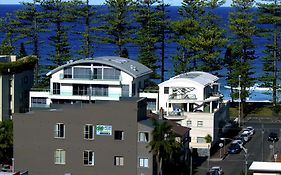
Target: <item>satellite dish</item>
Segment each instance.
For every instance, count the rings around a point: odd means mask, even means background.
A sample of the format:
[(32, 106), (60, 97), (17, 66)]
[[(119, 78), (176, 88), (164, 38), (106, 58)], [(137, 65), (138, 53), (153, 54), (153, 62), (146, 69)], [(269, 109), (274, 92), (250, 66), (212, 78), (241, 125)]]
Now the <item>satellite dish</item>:
[(222, 147), (223, 147), (223, 143), (219, 143), (219, 146)]

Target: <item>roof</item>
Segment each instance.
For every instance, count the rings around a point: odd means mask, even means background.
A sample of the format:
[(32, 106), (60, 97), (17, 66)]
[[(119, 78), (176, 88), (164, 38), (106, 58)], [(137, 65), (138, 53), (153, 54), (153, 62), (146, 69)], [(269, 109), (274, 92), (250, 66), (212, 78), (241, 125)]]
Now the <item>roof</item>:
[(153, 118), (157, 120), (162, 122), (166, 122), (173, 127), (170, 129), (176, 134), (181, 136), (185, 136), (186, 134), (187, 133), (192, 129), (187, 127), (182, 126), (174, 121), (168, 120), (163, 120), (159, 119), (159, 114), (151, 113), (147, 115), (149, 118)]
[(86, 63), (96, 63), (110, 66), (121, 70), (127, 73), (133, 77), (135, 78), (152, 73), (152, 70), (147, 67), (144, 65), (136, 61), (130, 59), (114, 56), (101, 56), (103, 57), (89, 58), (83, 59), (75, 61), (70, 60), (68, 63), (58, 67), (52, 70), (45, 75), (49, 76), (65, 68), (66, 67), (73, 66)]
[[(195, 82), (200, 84), (204, 86), (209, 84), (213, 83), (219, 79), (218, 77), (206, 72), (198, 71), (191, 71), (193, 72), (189, 72), (178, 75), (169, 79), (168, 81), (181, 80), (187, 80)], [(165, 83), (164, 81), (163, 83)]]
[(250, 170), (251, 170), (255, 172), (279, 172), (280, 174), (281, 170), (281, 163), (279, 162), (260, 162), (254, 161), (251, 165), (249, 169)]

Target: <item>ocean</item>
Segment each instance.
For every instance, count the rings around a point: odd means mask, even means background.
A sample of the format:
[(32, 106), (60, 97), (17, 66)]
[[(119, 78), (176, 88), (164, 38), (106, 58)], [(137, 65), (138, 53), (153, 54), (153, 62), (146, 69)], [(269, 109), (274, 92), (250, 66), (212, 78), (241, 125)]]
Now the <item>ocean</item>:
[[(262, 64), (261, 59), (263, 54), (262, 51), (264, 49), (264, 45), (267, 41), (265, 39), (258, 37), (253, 37), (254, 44), (257, 45), (255, 49), (257, 58), (253, 64), (254, 69), (255, 73), (255, 77), (259, 77), (262, 73)], [(177, 46), (173, 43), (166, 43), (166, 49), (165, 53), (166, 59), (165, 64), (165, 68), (168, 72), (165, 72), (165, 78), (166, 80), (173, 76), (173, 70), (172, 57), (175, 53)], [(44, 33), (39, 36), (43, 42), (40, 47), (40, 53), (41, 57), (40, 64), (46, 64), (48, 63), (47, 59), (48, 55), (53, 49), (49, 44), (47, 38), (50, 33)], [(270, 101), (271, 99), (270, 91), (264, 89), (252, 87), (251, 94), (247, 101)], [(113, 50), (117, 50), (115, 46), (108, 44), (96, 44), (94, 48), (94, 57), (112, 55), (116, 55)], [(230, 7), (221, 7), (216, 9), (215, 13), (221, 16), (221, 21), (220, 25), (224, 27), (228, 27), (228, 15), (232, 8)], [(71, 46), (72, 55), (76, 57), (78, 56), (76, 52), (81, 44), (79, 36), (75, 34), (71, 33), (69, 39)], [(222, 76), (220, 79), (221, 87), (221, 91), (224, 96), (224, 99), (230, 99), (230, 92), (226, 85), (226, 82), (224, 76), (226, 76), (226, 72), (224, 69), (219, 72)], [(22, 5), (0, 5), (0, 17), (4, 17), (6, 13), (12, 13), (17, 10), (22, 8)], [(168, 15), (171, 20), (175, 20), (179, 18), (178, 9), (180, 7), (174, 6), (169, 6), (167, 10)], [(128, 47), (129, 58), (137, 61), (138, 48), (131, 44)], [(27, 43), (25, 46), (27, 53), (31, 53), (31, 48)], [(5, 34), (0, 32), (0, 43), (2, 40)], [(23, 42), (25, 40), (20, 40), (16, 43), (18, 47), (22, 41)], [(101, 10), (101, 6), (96, 10)], [(222, 51), (222, 55), (224, 54)]]

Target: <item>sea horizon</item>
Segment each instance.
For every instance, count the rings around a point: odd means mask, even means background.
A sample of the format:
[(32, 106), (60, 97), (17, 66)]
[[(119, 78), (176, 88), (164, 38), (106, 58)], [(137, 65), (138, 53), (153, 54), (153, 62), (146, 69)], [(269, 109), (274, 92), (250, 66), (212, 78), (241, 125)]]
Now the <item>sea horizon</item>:
[[(261, 75), (262, 71), (262, 64), (261, 59), (263, 54), (262, 51), (266, 42), (266, 40), (262, 38), (258, 37), (252, 37), (256, 45), (256, 50), (257, 60), (253, 63), (254, 71), (256, 72), (255, 76), (257, 77)], [(167, 58), (165, 62), (165, 69), (168, 70), (165, 74), (165, 80), (169, 79), (169, 78), (173, 77), (173, 68), (172, 57), (176, 52), (176, 46), (172, 43), (167, 43), (165, 55)], [(93, 57), (104, 56), (116, 56), (115, 52), (116, 46), (108, 44), (96, 44), (94, 48), (94, 52), (95, 52)], [(47, 34), (43, 32), (40, 37), (45, 42), (40, 46), (44, 48), (40, 53), (41, 57), (40, 64), (46, 64), (47, 60), (48, 54), (51, 53), (53, 48), (48, 45)], [(22, 4), (0, 4), (0, 17), (4, 17), (7, 12), (13, 12), (21, 8)], [(220, 77), (221, 89), (223, 94), (226, 99), (230, 99), (230, 93), (229, 89), (225, 87), (227, 85), (225, 78), (226, 74), (226, 70), (218, 71), (222, 77)], [(229, 10), (233, 7), (219, 7), (215, 12), (221, 16), (221, 24), (227, 27), (228, 17)], [(251, 94), (250, 99), (255, 100), (262, 101), (266, 101), (271, 100), (271, 95), (266, 95), (267, 91), (256, 91)], [(78, 35), (72, 34), (69, 36), (69, 40), (71, 43), (71, 49), (73, 57), (77, 57), (77, 53), (75, 51), (79, 46), (79, 40)], [(169, 6), (167, 11), (168, 15), (172, 20), (178, 19), (179, 15), (177, 9), (181, 6)], [(130, 59), (137, 60), (138, 48), (132, 44), (127, 44)], [(30, 45), (26, 45), (26, 49), (29, 54), (31, 50)], [(0, 43), (4, 35), (3, 33), (0, 33)], [(104, 5), (92, 5), (95, 6), (106, 6)], [(101, 10), (103, 8), (97, 8), (97, 10)], [(17, 45), (21, 44), (18, 40)], [(224, 54), (224, 49), (221, 53)]]

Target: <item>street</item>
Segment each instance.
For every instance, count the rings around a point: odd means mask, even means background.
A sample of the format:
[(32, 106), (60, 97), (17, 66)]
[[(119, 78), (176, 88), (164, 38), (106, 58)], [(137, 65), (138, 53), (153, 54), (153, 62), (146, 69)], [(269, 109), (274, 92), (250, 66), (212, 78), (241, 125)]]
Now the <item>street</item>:
[[(274, 153), (278, 154), (280, 152), (281, 154), (281, 142), (279, 141), (273, 144), (267, 140), (269, 133), (273, 131), (277, 133), (280, 139), (281, 131), (281, 125), (280, 121), (262, 120), (250, 120), (243, 125), (242, 128), (248, 126), (253, 126), (256, 132), (253, 136), (251, 140), (243, 146), (247, 149), (247, 169), (253, 161), (274, 161)], [(195, 168), (193, 174), (198, 175), (203, 175), (207, 173), (208, 169), (213, 166), (219, 166), (223, 168), (224, 174), (228, 175), (240, 175), (241, 172), (245, 170), (245, 151), (242, 150), (239, 154), (230, 154), (226, 156), (224, 160), (216, 160), (211, 158), (206, 160), (201, 166)], [(222, 148), (222, 153), (224, 150), (224, 148)], [(227, 145), (225, 150), (227, 150)], [(209, 167), (208, 166), (209, 163)]]

